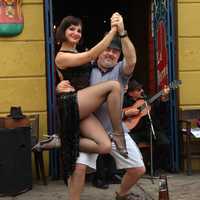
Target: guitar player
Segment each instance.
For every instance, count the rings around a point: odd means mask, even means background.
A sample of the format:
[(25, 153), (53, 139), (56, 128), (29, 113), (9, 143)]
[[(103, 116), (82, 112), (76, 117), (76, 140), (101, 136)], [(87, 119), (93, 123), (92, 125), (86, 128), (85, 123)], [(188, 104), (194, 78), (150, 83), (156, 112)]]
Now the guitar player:
[[(143, 104), (144, 100), (144, 93), (143, 86), (132, 78), (129, 82), (127, 90), (124, 97), (124, 121), (134, 116), (133, 120), (127, 124), (128, 128), (130, 125), (130, 130), (129, 134), (136, 143), (145, 143), (150, 144), (150, 122), (147, 113), (140, 114), (143, 112), (138, 109), (138, 105)], [(167, 170), (167, 172), (169, 168), (168, 165), (168, 160), (166, 159), (170, 157), (168, 156), (169, 150), (169, 140), (167, 136), (168, 129), (168, 125), (167, 114), (169, 88), (166, 86), (163, 90), (163, 95), (152, 105), (148, 107), (150, 112), (156, 136), (156, 140), (153, 141), (154, 149), (154, 168), (155, 166), (154, 172), (158, 172), (160, 170)], [(165, 158), (165, 161), (162, 159)], [(131, 127), (131, 123), (133, 123), (132, 125)]]

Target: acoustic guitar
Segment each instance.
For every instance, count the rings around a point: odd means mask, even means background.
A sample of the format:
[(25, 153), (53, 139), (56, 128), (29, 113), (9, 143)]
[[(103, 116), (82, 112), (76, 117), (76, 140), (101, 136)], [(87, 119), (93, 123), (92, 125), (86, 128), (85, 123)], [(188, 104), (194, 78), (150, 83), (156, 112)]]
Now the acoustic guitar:
[[(150, 104), (152, 103), (161, 96), (165, 94), (164, 89), (157, 93), (152, 97), (150, 99), (146, 100), (146, 104), (144, 99), (140, 99), (136, 101), (133, 105), (128, 107), (124, 109), (125, 111), (130, 109), (134, 108), (139, 110), (139, 114), (129, 117), (127, 117), (124, 121), (128, 129), (129, 127), (130, 131), (132, 129), (137, 125), (142, 117), (148, 114), (148, 113), (151, 109)], [(181, 81), (179, 80), (174, 80), (174, 81), (170, 83), (167, 87), (170, 89), (176, 89), (181, 83)]]

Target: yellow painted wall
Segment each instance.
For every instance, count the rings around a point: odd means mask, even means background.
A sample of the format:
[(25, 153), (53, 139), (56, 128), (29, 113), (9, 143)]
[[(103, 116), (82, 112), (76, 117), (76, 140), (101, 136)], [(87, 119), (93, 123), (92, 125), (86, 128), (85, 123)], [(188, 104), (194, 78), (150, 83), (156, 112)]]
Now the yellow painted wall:
[[(178, 57), (179, 61), (178, 72), (179, 70), (179, 77), (182, 81), (182, 85), (180, 87), (180, 107), (183, 109), (200, 109), (200, 28), (199, 24), (200, 16), (200, 0), (178, 0), (178, 35), (179, 53)], [(193, 163), (193, 169), (200, 169), (200, 160), (193, 160), (192, 165)]]
[(180, 88), (180, 107), (184, 109), (196, 108), (200, 108), (200, 68), (200, 28), (199, 24), (200, 14), (200, 0), (178, 0), (178, 35), (179, 53), (178, 57), (179, 61), (178, 71), (179, 69), (179, 77), (182, 81), (182, 84)]
[(21, 106), (24, 113), (27, 114), (40, 113), (40, 136), (47, 133), (47, 107), (46, 82), (45, 59), (44, 25), (43, 2), (42, 0), (23, 0), (22, 9), (24, 17), (24, 28), (23, 32), (19, 35), (15, 37), (0, 37), (0, 56), (1, 54), (0, 65), (1, 69), (0, 74), (0, 115), (3, 116), (7, 115), (10, 109), (10, 106), (16, 105)]

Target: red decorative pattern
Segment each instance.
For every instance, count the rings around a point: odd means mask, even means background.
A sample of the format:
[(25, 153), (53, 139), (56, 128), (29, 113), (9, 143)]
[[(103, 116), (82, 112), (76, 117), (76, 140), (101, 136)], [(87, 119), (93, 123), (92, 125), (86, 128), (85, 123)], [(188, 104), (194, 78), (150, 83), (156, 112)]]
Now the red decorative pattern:
[(0, 24), (18, 23), (16, 24), (21, 23), (19, 24), (23, 23), (23, 17), (21, 7), (21, 0), (0, 0)]
[(168, 83), (168, 60), (167, 47), (167, 43), (166, 39), (167, 39), (166, 35), (166, 31), (164, 22), (162, 21), (160, 21), (157, 27), (157, 69), (158, 85), (159, 89), (162, 89), (164, 85), (167, 85)]

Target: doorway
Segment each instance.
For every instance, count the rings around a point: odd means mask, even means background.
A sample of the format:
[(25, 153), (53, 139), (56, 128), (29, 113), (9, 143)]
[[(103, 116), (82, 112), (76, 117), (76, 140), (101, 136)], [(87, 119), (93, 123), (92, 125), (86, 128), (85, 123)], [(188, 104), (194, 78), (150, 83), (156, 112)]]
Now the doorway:
[(148, 83), (148, 73), (143, 72), (147, 72), (148, 66), (149, 54), (148, 49), (148, 41), (149, 25), (150, 1), (143, 0), (135, 2), (131, 0), (121, 0), (117, 1), (113, 0), (109, 1), (109, 6), (108, 1), (104, 0), (99, 1), (93, 3), (88, 0), (78, 2), (78, 6), (76, 1), (69, 1), (62, 0), (58, 1), (53, 1), (53, 24), (57, 27), (64, 16), (71, 15), (76, 16), (81, 18), (83, 22), (83, 43), (81, 47), (82, 51), (84, 49), (90, 48), (98, 42), (103, 36), (106, 31), (109, 31), (110, 25), (110, 18), (112, 14), (116, 11), (123, 15), (125, 26), (127, 30), (130, 38), (134, 44), (137, 51), (137, 62), (136, 67), (133, 74), (135, 78), (139, 80), (143, 84), (145, 88)]
[[(64, 16), (71, 15), (82, 18), (83, 24), (83, 42), (80, 47), (80, 50), (85, 50), (86, 48), (90, 48), (99, 41), (103, 36), (105, 32), (109, 30), (110, 26), (109, 24), (109, 20), (112, 14), (116, 11), (123, 15), (125, 27), (127, 30), (130, 38), (134, 45), (136, 49), (137, 55), (137, 63), (132, 77), (142, 83), (147, 94), (149, 93), (149, 85), (152, 84), (149, 76), (150, 70), (150, 62), (152, 53), (150, 47), (150, 37), (152, 29), (152, 20), (151, 16), (152, 10), (152, 1), (141, 0), (136, 2), (131, 0), (118, 0), (117, 2), (114, 0), (110, 0), (108, 6), (106, 0), (102, 0), (98, 2), (92, 2), (88, 0), (78, 2), (76, 1), (70, 1), (62, 0), (56, 1), (46, 0), (46, 2), (49, 2), (50, 8), (48, 11), (47, 19), (50, 15), (50, 22), (48, 26), (53, 26), (57, 27)], [(172, 109), (169, 107), (169, 112), (168, 119), (169, 121), (173, 120), (173, 124), (175, 119)], [(171, 136), (172, 142), (170, 143), (174, 146), (178, 142), (174, 140), (173, 135), (177, 134), (174, 131)], [(172, 151), (170, 157), (173, 164), (175, 159), (173, 148), (172, 146)], [(55, 45), (53, 33), (50, 41), (53, 49)], [(52, 125), (52, 121), (55, 121), (55, 116), (48, 116), (53, 119), (48, 123)], [(53, 88), (55, 87), (54, 82), (55, 80), (50, 79)], [(53, 161), (52, 168), (54, 171), (55, 167), (55, 161)], [(171, 71), (174, 71), (174, 66), (171, 66)], [(54, 105), (50, 101), (49, 106)], [(162, 0), (162, 2), (169, 2), (166, 0)], [(158, 4), (160, 1), (154, 1)], [(57, 52), (52, 51), (54, 55)], [(172, 103), (174, 108), (174, 102), (170, 102)], [(55, 56), (53, 55), (50, 57), (52, 58)], [(174, 95), (173, 97), (175, 102)], [(51, 100), (51, 97), (48, 98)], [(50, 113), (50, 115), (54, 112)]]

